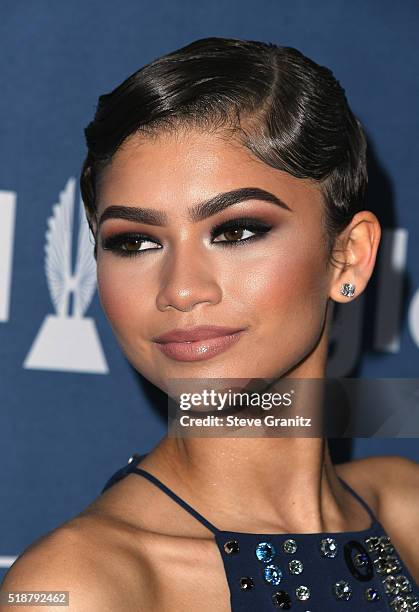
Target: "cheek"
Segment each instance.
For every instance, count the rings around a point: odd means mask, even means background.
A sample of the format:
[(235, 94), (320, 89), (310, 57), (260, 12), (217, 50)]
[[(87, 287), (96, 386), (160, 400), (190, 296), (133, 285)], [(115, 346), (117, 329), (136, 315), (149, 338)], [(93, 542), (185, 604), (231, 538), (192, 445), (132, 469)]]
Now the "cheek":
[(120, 317), (124, 308), (124, 303), (121, 297), (121, 291), (125, 292), (127, 290), (123, 286), (121, 275), (117, 274), (116, 266), (107, 265), (98, 262), (97, 269), (97, 277), (98, 293), (102, 307), (110, 321), (112, 322)]
[(321, 316), (321, 305), (327, 298), (327, 275), (324, 263), (320, 256), (319, 250), (313, 251), (313, 247), (297, 245), (288, 249), (269, 249), (263, 256), (256, 258), (243, 258), (241, 265), (237, 267), (236, 274), (231, 277), (232, 291), (255, 317), (261, 322), (274, 318), (278, 323), (283, 324), (286, 316), (287, 327), (293, 320), (302, 324), (301, 317), (305, 318), (304, 323), (308, 322), (307, 317)]
[(149, 295), (149, 291), (144, 291), (144, 283), (139, 283), (138, 274), (136, 277), (129, 269), (129, 262), (122, 262), (121, 264), (117, 261), (98, 263), (97, 274), (98, 292), (101, 304), (104, 311), (113, 328), (120, 337), (130, 332), (130, 328), (135, 326), (137, 330), (143, 319), (137, 315), (147, 310), (150, 300)]
[(251, 314), (254, 325), (252, 360), (252, 367), (255, 372), (261, 372), (268, 378), (289, 370), (307, 356), (316, 344), (322, 332), (327, 302), (327, 275), (324, 261), (322, 260), (320, 250), (313, 252), (313, 247), (308, 246), (296, 246), (292, 251), (271, 253), (257, 264), (246, 270), (246, 276), (243, 280), (242, 298), (246, 305), (246, 310)]

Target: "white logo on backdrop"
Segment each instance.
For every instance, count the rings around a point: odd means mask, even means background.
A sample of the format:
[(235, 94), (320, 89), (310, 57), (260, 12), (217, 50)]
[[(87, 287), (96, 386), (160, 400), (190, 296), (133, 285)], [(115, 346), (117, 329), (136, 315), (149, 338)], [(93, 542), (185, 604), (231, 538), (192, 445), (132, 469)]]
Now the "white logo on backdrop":
[(75, 271), (72, 275), (72, 256), (73, 216), (76, 188), (76, 180), (71, 176), (60, 196), (59, 202), (53, 206), (53, 214), (49, 217), (45, 248), (45, 271), (50, 294), (56, 315), (47, 315), (23, 364), (23, 368), (105, 374), (109, 371), (96, 328), (94, 320), (83, 316), (90, 304), (96, 287), (96, 264), (93, 254), (93, 246), (89, 238), (89, 229), (82, 200), (79, 200), (79, 225)]
[(0, 191), (0, 321), (6, 323), (9, 319), (10, 299), (11, 289), (12, 266), (14, 235), (16, 211), (16, 192)]
[(409, 315), (408, 313), (410, 327), (412, 336), (417, 346), (419, 347), (419, 288), (414, 295), (409, 310)]

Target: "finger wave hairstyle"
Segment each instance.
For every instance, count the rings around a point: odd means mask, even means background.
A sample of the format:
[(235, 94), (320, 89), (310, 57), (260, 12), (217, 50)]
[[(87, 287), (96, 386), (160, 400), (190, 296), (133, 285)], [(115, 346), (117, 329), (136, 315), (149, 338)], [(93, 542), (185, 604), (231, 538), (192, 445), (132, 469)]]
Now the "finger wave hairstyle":
[(94, 256), (97, 257), (97, 244), (91, 220), (97, 215), (96, 193), (101, 174), (125, 139), (136, 133), (152, 136), (165, 131), (194, 127), (210, 132), (223, 132), (230, 140), (235, 139), (266, 164), (300, 179), (311, 179), (319, 184), (325, 203), (323, 215), (327, 250), (331, 257), (337, 236), (349, 223), (356, 212), (363, 209), (367, 184), (366, 141), (362, 126), (349, 107), (344, 90), (329, 69), (319, 65), (294, 48), (258, 41), (213, 37), (198, 40), (154, 60), (134, 73), (112, 91), (99, 97), (94, 117), (84, 131), (88, 150), (81, 172), (80, 186), (89, 226), (95, 238)]

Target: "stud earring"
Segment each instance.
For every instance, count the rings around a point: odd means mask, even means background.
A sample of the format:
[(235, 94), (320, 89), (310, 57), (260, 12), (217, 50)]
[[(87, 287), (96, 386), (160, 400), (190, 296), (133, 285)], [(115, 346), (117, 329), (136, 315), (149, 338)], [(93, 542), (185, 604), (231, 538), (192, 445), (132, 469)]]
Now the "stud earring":
[(351, 283), (344, 283), (341, 285), (340, 292), (341, 294), (347, 297), (351, 297), (354, 295), (355, 291), (355, 285)]

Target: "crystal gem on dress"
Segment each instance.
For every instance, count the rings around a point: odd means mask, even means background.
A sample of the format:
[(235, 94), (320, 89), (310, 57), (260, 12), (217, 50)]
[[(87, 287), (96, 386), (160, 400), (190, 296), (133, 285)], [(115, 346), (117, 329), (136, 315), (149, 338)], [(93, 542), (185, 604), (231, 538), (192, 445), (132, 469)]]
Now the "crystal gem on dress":
[(364, 581), (372, 580), (373, 574), (373, 563), (363, 545), (359, 542), (355, 540), (348, 541), (350, 542), (345, 543), (343, 551), (346, 564), (351, 573), (357, 580)]
[(390, 553), (394, 552), (394, 548), (392, 544), (389, 536), (384, 535), (382, 536), (370, 536), (364, 540), (367, 546), (368, 553), (369, 552), (386, 553)]
[(292, 574), (296, 574), (297, 575), (302, 573), (303, 569), (303, 564), (300, 560), (294, 559), (289, 562), (289, 569)]
[(286, 591), (281, 590), (276, 592), (272, 595), (272, 599), (274, 606), (278, 608), (287, 610), (291, 608), (292, 604), (291, 599), (289, 595)]
[(301, 585), (296, 588), (296, 595), (298, 599), (304, 601), (310, 598), (310, 590), (307, 586), (303, 585)]
[(276, 550), (273, 544), (269, 542), (261, 542), (256, 546), (255, 553), (258, 560), (264, 563), (268, 563), (272, 560), (276, 553)]
[(327, 537), (329, 538), (325, 538), (320, 541), (320, 548), (321, 554), (325, 557), (333, 558), (337, 555), (338, 549), (337, 543), (335, 539), (333, 538)]
[(359, 553), (354, 556), (353, 561), (355, 567), (360, 568), (364, 567), (369, 564), (368, 563), (368, 555), (364, 553)]
[(378, 550), (379, 542), (379, 537), (377, 536), (370, 536), (364, 540), (367, 546), (367, 550), (370, 552), (373, 552)]
[(382, 580), (386, 593), (390, 595), (397, 595), (403, 592), (407, 593), (412, 591), (412, 586), (410, 582), (406, 576), (402, 574), (396, 576), (390, 575)]
[(404, 596), (398, 596), (390, 602), (390, 606), (393, 611), (398, 612), (411, 612), (419, 610), (419, 600), (415, 597), (409, 595)]
[(246, 590), (246, 591), (250, 590), (254, 588), (254, 582), (251, 576), (245, 576), (240, 578), (240, 586), (242, 590)]
[(390, 574), (395, 572), (401, 570), (400, 560), (394, 555), (390, 555), (384, 556), (381, 555), (374, 560), (374, 564), (377, 571), (380, 575)]
[(277, 565), (271, 564), (264, 567), (263, 574), (265, 581), (276, 586), (281, 582), (283, 574), (281, 569)]
[(352, 596), (352, 589), (348, 582), (344, 580), (340, 580), (333, 585), (333, 592), (337, 600), (349, 600)]
[(379, 592), (374, 588), (370, 587), (365, 590), (365, 597), (367, 601), (376, 601), (380, 600), (380, 597)]
[(283, 542), (283, 548), (284, 552), (292, 554), (296, 552), (297, 550), (297, 544), (295, 540), (293, 539), (288, 539)]
[(379, 537), (379, 547), (381, 548), (385, 548), (391, 545), (391, 540), (390, 536), (386, 535), (382, 535), (380, 536)]
[(239, 546), (238, 542), (235, 540), (230, 540), (224, 543), (224, 551), (228, 554), (234, 554), (238, 553), (240, 549)]

